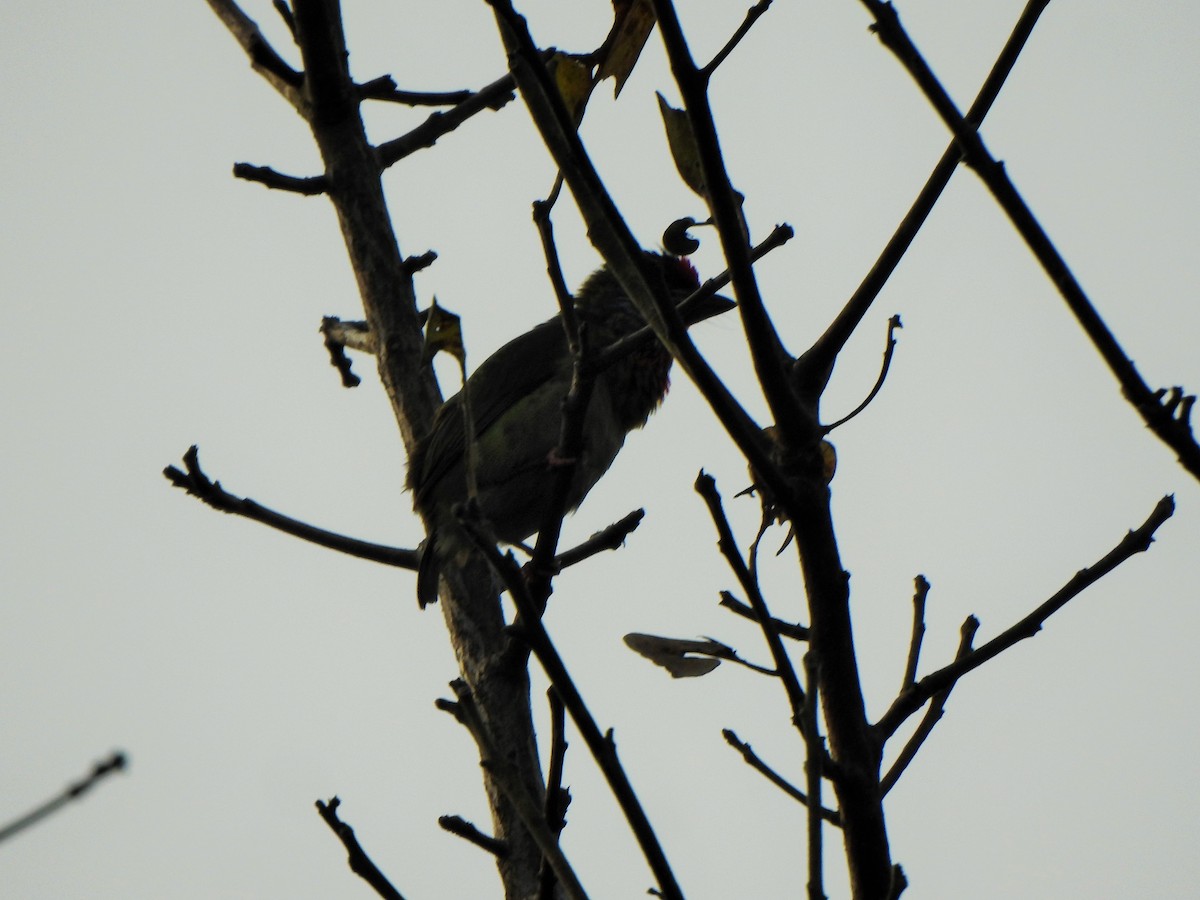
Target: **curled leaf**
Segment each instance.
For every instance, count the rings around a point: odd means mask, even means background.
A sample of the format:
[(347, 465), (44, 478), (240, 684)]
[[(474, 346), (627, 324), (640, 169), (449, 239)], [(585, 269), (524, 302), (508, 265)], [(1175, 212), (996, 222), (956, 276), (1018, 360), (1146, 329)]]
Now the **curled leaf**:
[(669, 253), (678, 256), (688, 256), (700, 248), (700, 242), (689, 233), (689, 229), (698, 224), (695, 220), (689, 217), (684, 217), (674, 221), (663, 233), (663, 249)]
[(425, 330), (424, 359), (429, 362), (438, 352), (446, 352), (458, 360), (460, 364), (465, 364), (465, 349), (463, 343), (460, 317), (439, 306), (435, 297), (428, 311)]
[(633, 650), (657, 665), (667, 669), (676, 678), (704, 676), (719, 666), (722, 659), (737, 660), (737, 656), (732, 648), (711, 639), (699, 640), (687, 640), (637, 633), (631, 633), (624, 636), (625, 643)]
[(661, 93), (657, 93), (658, 102), (672, 156), (681, 178), (700, 198), (706, 198), (706, 187), (696, 142), (686, 111), (670, 106)]

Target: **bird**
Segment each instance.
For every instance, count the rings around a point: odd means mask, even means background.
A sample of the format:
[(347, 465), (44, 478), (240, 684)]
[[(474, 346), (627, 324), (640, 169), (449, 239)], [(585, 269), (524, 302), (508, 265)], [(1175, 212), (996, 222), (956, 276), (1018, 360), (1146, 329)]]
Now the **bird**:
[[(501, 542), (515, 544), (526, 540), (542, 526), (552, 500), (555, 468), (564, 464), (557, 456), (565, 399), (572, 382), (575, 361), (559, 315), (503, 344), (470, 375), (465, 386), (470, 398), (476, 454), (477, 509)], [(416, 443), (409, 460), (406, 485), (413, 495), (414, 509), (426, 523), (427, 532), (418, 569), (417, 594), (421, 608), (437, 600), (438, 578), (443, 567), (462, 562), (471, 544), (453, 510), (467, 499), (462, 391), (446, 400), (435, 413), (430, 431)], [(583, 424), (583, 444), (568, 493), (567, 510), (574, 511), (613, 462), (630, 431), (643, 427), (667, 394), (672, 356), (656, 337), (651, 337), (596, 375)], [(610, 269), (605, 265), (589, 275), (575, 295), (574, 310), (591, 349), (600, 350), (646, 324)], [(643, 268), (653, 288), (665, 290), (676, 305), (699, 287), (698, 272), (685, 258), (643, 250)], [(689, 326), (733, 308), (733, 301), (713, 293), (681, 313)]]

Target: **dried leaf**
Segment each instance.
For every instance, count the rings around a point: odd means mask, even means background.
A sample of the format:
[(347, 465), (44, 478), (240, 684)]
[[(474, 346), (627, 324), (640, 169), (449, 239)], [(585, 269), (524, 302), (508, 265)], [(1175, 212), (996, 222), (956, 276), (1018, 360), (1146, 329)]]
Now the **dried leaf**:
[(627, 646), (652, 662), (667, 669), (674, 678), (703, 676), (718, 667), (722, 659), (737, 660), (736, 653), (729, 647), (711, 639), (701, 640), (686, 640), (631, 632), (623, 637)]
[(677, 169), (683, 181), (701, 198), (706, 198), (706, 188), (697, 146), (691, 126), (685, 111), (671, 107), (661, 93), (657, 93), (659, 105), (671, 153)]
[(674, 221), (663, 233), (663, 249), (676, 256), (689, 256), (700, 248), (700, 242), (689, 233), (689, 229), (698, 224), (693, 218), (684, 217)]
[(614, 96), (618, 97), (637, 61), (655, 23), (655, 16), (650, 0), (613, 0), (614, 12), (614, 22), (602, 48), (602, 56), (599, 67), (598, 80), (610, 77), (615, 79)]

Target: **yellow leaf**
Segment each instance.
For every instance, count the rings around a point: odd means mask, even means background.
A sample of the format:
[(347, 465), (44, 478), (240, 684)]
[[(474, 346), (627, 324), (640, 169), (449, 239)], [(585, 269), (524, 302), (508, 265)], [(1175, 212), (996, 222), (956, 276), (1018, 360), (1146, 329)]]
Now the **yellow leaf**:
[(671, 107), (661, 93), (657, 93), (659, 105), (671, 153), (677, 169), (683, 181), (701, 198), (706, 198), (707, 193), (698, 151), (692, 128), (685, 111)]
[(615, 79), (614, 96), (618, 96), (637, 61), (655, 23), (655, 17), (650, 0), (613, 0), (614, 12), (614, 22), (602, 48), (598, 80), (610, 77)]
[(592, 77), (590, 68), (575, 55), (556, 52), (548, 64), (551, 73), (573, 123), (577, 127), (582, 119), (589, 96), (596, 83)]

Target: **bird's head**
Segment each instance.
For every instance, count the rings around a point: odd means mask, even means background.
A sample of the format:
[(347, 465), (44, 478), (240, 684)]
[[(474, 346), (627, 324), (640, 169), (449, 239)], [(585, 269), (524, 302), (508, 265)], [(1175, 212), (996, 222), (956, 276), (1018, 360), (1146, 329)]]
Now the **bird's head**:
[[(645, 325), (645, 321), (609, 268), (605, 266), (594, 272), (582, 285), (577, 295), (576, 305), (582, 317), (594, 328), (613, 338), (636, 331)], [(696, 269), (686, 258), (648, 251), (643, 254), (644, 272), (652, 287), (665, 290), (673, 303), (677, 305), (696, 291), (701, 283)], [(681, 310), (685, 324), (689, 326), (732, 309), (735, 305), (733, 301), (720, 295), (709, 295)]]

